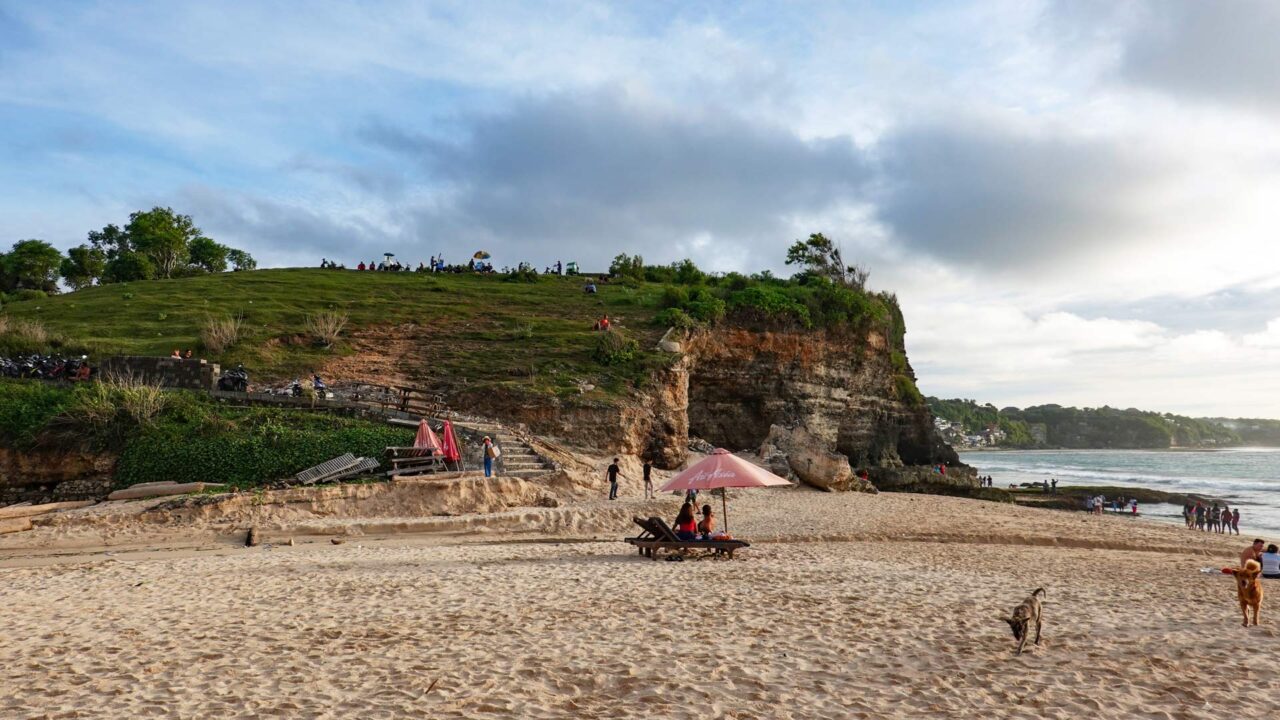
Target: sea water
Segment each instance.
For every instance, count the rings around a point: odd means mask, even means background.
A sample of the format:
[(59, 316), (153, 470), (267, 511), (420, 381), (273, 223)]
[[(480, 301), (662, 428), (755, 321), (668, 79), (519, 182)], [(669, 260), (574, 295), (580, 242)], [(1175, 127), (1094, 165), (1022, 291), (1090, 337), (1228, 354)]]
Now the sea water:
[[(1233, 448), (1217, 450), (1150, 450), (978, 451), (961, 453), (961, 461), (977, 468), (978, 474), (993, 476), (993, 487), (1006, 488), (1012, 483), (1041, 482), (1056, 478), (1060, 485), (1135, 486), (1171, 492), (1202, 494), (1225, 499), (1232, 508), (1239, 506), (1241, 514), (1240, 530), (1242, 535), (1260, 535), (1271, 541), (1280, 541), (1280, 448)], [(1140, 503), (1139, 510), (1145, 517), (1182, 523), (1181, 505)]]

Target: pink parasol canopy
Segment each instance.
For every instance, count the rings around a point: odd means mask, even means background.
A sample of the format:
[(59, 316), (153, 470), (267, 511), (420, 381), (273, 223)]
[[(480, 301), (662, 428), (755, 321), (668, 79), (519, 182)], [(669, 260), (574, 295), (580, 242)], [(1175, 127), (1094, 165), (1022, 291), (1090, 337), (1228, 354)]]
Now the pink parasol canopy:
[(443, 437), (441, 445), (441, 450), (443, 457), (446, 462), (452, 462), (456, 463), (460, 461), (461, 456), (459, 448), (451, 421), (446, 420), (442, 429)]
[(719, 447), (702, 460), (677, 474), (661, 487), (660, 492), (721, 489), (723, 514), (726, 530), (728, 526), (726, 488), (789, 486), (790, 482), (752, 463), (738, 457)]
[(413, 447), (428, 450), (439, 452), (442, 448), (440, 440), (428, 424), (427, 420), (424, 419), (420, 421), (414, 441)]

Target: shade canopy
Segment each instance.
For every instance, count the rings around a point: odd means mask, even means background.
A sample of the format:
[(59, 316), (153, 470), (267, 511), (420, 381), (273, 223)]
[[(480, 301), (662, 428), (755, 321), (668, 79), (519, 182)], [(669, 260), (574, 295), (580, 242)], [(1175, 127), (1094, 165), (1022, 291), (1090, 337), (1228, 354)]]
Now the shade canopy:
[(480, 260), (490, 259), (491, 255), (488, 251), (480, 250), (473, 254), (473, 259)]
[(413, 448), (427, 449), (435, 451), (440, 451), (442, 447), (440, 440), (428, 424), (427, 420), (423, 419), (419, 424), (415, 438)]
[(723, 448), (718, 448), (702, 460), (672, 477), (659, 491), (667, 492), (729, 488), (788, 486), (790, 482), (754, 464), (739, 458)]

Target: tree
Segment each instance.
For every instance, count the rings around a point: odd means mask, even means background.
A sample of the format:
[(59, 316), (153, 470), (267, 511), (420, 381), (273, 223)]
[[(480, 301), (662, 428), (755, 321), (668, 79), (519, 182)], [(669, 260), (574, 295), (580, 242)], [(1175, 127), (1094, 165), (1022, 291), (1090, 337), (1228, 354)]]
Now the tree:
[(839, 248), (821, 233), (810, 234), (809, 239), (802, 241), (798, 240), (788, 249), (786, 265), (798, 264), (811, 274), (821, 276), (841, 285), (863, 290), (870, 273), (856, 265), (846, 266)]
[(616, 256), (613, 260), (609, 269), (610, 275), (622, 277), (631, 277), (637, 279), (644, 279), (644, 263), (641, 255), (631, 256), (623, 253)]
[(224, 272), (227, 268), (228, 255), (231, 249), (216, 242), (209, 238), (201, 236), (191, 240), (188, 249), (190, 265), (206, 272), (215, 273)]
[(256, 261), (248, 252), (238, 249), (233, 248), (228, 250), (227, 257), (236, 271), (250, 271), (256, 269), (257, 265)]
[(107, 261), (113, 260), (121, 254), (134, 251), (127, 232), (114, 224), (109, 224), (100, 231), (90, 231), (87, 238), (92, 247), (101, 251)]
[(20, 289), (32, 289), (52, 293), (58, 292), (58, 273), (63, 258), (62, 253), (48, 243), (40, 240), (30, 239), (16, 242), (9, 253), (0, 255), (0, 288), (7, 292)]
[(169, 278), (178, 270), (187, 264), (190, 254), (190, 245), (194, 240), (204, 238), (202, 231), (194, 223), (190, 216), (178, 214), (170, 208), (156, 207), (149, 211), (132, 213), (125, 229), (133, 250), (147, 257), (153, 265), (158, 277)]
[(126, 252), (117, 255), (114, 259), (108, 261), (105, 266), (102, 281), (106, 283), (118, 283), (149, 279), (155, 277), (156, 273), (154, 265), (148, 257), (138, 252)]
[(104, 251), (88, 245), (81, 245), (69, 250), (66, 259), (62, 260), (60, 267), (60, 273), (67, 285), (74, 290), (92, 286), (95, 282), (100, 281), (104, 273), (106, 264), (106, 257)]

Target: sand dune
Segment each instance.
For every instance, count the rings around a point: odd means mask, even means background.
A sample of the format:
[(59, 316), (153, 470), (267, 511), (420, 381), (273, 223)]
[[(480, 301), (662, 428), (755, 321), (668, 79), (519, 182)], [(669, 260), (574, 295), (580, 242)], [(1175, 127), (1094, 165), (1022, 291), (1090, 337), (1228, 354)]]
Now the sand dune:
[[(0, 717), (154, 717), (489, 718), (1132, 717), (1182, 718), (1274, 715), (1273, 672), (1280, 654), (1270, 608), (1280, 601), (1277, 587), (1259, 628), (1241, 628), (1229, 578), (1198, 573), (1200, 566), (1225, 564), (1236, 544), (1147, 523), (921, 496), (836, 496), (784, 491), (738, 497), (731, 509), (741, 532), (785, 542), (760, 542), (736, 561), (650, 562), (617, 541), (532, 542), (520, 535), (501, 535), (496, 543), (430, 535), (218, 550), (134, 560), (88, 553), (72, 564), (0, 570), (3, 587)], [(996, 618), (1037, 585), (1047, 587), (1045, 644), (1016, 658), (1007, 627)], [(1073, 548), (991, 541), (992, 537), (1055, 538), (1073, 530), (1078, 538), (1125, 549), (1148, 542), (1169, 551)], [(893, 517), (910, 510), (910, 529)], [(934, 540), (894, 538), (911, 532)], [(842, 539), (804, 542), (805, 535)]]

